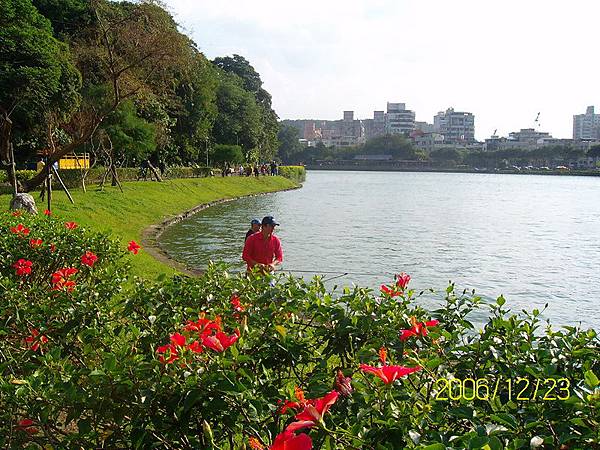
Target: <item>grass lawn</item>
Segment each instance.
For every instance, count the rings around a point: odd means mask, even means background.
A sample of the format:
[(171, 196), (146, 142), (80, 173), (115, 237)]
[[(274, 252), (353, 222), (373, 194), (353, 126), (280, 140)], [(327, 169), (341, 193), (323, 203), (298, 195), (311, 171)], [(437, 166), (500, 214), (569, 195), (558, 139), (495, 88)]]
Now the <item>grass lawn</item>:
[[(70, 190), (75, 202), (73, 206), (62, 191), (53, 191), (53, 214), (63, 218), (67, 221), (74, 221), (83, 226), (87, 226), (99, 231), (108, 231), (123, 242), (125, 247), (130, 240), (140, 241), (142, 230), (150, 225), (162, 222), (166, 218), (181, 213), (198, 205), (221, 199), (232, 198), (252, 194), (276, 191), (296, 187), (295, 183), (278, 175), (277, 177), (223, 177), (167, 180), (161, 183), (148, 181), (132, 182), (125, 182), (123, 186), (124, 194), (116, 187), (107, 186), (103, 192), (97, 191), (95, 186), (91, 186), (86, 193), (79, 189)], [(175, 270), (142, 251), (132, 259), (133, 274), (153, 279), (161, 273), (172, 274)], [(43, 211), (46, 207), (45, 203), (40, 202), (38, 192), (33, 192), (39, 211)], [(8, 207), (11, 195), (0, 195), (0, 204)]]

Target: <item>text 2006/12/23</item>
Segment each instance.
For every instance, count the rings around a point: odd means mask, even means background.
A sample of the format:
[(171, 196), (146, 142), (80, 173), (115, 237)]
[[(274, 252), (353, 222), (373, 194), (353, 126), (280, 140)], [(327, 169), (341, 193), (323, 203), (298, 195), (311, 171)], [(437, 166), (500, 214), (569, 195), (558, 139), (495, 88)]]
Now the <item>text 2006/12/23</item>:
[(498, 378), (493, 380), (486, 378), (466, 378), (462, 379), (456, 378), (441, 378), (436, 380), (435, 387), (436, 392), (435, 400), (492, 400), (496, 398), (511, 401), (554, 401), (567, 400), (570, 396), (570, 381), (566, 378), (536, 378), (519, 377), (515, 378)]

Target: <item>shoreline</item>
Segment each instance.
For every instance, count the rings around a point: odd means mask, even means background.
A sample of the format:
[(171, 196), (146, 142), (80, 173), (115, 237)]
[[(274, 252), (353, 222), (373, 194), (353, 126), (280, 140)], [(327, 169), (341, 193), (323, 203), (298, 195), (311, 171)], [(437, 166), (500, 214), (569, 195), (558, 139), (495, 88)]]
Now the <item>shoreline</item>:
[(554, 170), (540, 171), (492, 170), (459, 169), (439, 168), (412, 168), (377, 165), (370, 166), (364, 165), (337, 165), (336, 164), (319, 166), (315, 165), (305, 165), (306, 171), (364, 171), (387, 172), (405, 172), (442, 173), (462, 173), (485, 174), (529, 175), (558, 176), (581, 176), (596, 177), (600, 176), (600, 171), (593, 172), (587, 171), (570, 170), (560, 171)]
[(240, 199), (267, 195), (279, 192), (285, 192), (302, 188), (302, 183), (297, 186), (275, 191), (244, 195), (235, 197), (221, 199), (198, 205), (174, 216), (168, 218), (157, 224), (153, 224), (148, 226), (141, 231), (141, 244), (143, 249), (152, 257), (162, 263), (190, 277), (199, 277), (204, 273), (202, 270), (189, 267), (184, 263), (175, 259), (162, 248), (158, 239), (167, 228), (191, 216), (212, 206)]

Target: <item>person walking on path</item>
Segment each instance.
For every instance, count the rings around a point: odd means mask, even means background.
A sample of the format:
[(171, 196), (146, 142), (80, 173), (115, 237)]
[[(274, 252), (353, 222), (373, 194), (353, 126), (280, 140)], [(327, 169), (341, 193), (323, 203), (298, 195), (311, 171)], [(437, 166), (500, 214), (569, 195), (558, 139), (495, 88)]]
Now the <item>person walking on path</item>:
[(273, 216), (267, 216), (262, 219), (260, 232), (255, 233), (248, 237), (245, 243), (243, 251), (242, 258), (247, 264), (247, 271), (250, 272), (254, 267), (258, 267), (262, 272), (271, 272), (275, 270), (277, 265), (283, 263), (283, 254), (280, 239), (272, 233), (274, 233), (275, 227), (279, 225), (275, 220)]
[(257, 219), (252, 219), (250, 226), (250, 228), (247, 232), (245, 237), (245, 241), (253, 234), (259, 231), (260, 231), (261, 226), (261, 222)]

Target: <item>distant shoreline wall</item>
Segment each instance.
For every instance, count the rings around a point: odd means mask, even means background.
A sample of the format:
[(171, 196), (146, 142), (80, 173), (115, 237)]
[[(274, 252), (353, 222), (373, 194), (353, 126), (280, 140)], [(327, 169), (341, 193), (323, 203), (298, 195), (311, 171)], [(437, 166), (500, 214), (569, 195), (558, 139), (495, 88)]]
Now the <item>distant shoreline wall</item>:
[(426, 172), (449, 173), (464, 173), (487, 174), (506, 174), (529, 175), (547, 175), (570, 176), (591, 176), (593, 177), (600, 176), (600, 171), (555, 170), (541, 171), (525, 170), (521, 171), (513, 170), (485, 170), (463, 169), (412, 167), (405, 167), (378, 165), (368, 165), (360, 164), (358, 165), (344, 164), (339, 165), (335, 164), (326, 164), (322, 165), (305, 165), (307, 171), (317, 170), (330, 171), (367, 171), (390, 172)]

